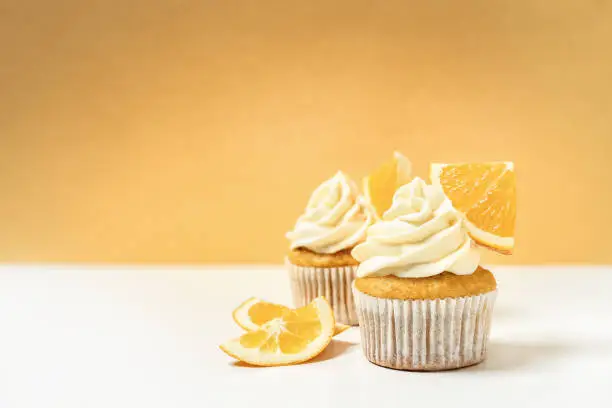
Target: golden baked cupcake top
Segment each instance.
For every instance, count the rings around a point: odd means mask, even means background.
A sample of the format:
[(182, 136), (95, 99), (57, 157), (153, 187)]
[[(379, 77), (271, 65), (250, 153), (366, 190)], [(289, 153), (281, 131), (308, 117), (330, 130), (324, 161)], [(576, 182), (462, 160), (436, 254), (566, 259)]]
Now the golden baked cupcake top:
[(287, 257), (288, 261), (293, 265), (309, 267), (340, 267), (357, 265), (358, 261), (353, 258), (351, 254), (351, 249), (342, 250), (333, 254), (320, 254), (305, 248), (291, 249)]
[(497, 286), (495, 278), (491, 272), (479, 266), (474, 273), (463, 275), (456, 275), (449, 272), (445, 272), (433, 276), (415, 279), (397, 277), (393, 275), (387, 276), (376, 276), (356, 279), (354, 283), (356, 289), (363, 293), (374, 297), (381, 298), (407, 300), (426, 300), (474, 296), (495, 290)]
[(292, 250), (305, 249), (317, 254), (335, 254), (344, 250), (349, 250), (365, 239), (367, 227), (373, 222), (373, 215), (365, 203), (354, 182), (340, 171), (316, 188), (309, 200), (304, 213), (298, 219), (293, 230), (286, 234)]

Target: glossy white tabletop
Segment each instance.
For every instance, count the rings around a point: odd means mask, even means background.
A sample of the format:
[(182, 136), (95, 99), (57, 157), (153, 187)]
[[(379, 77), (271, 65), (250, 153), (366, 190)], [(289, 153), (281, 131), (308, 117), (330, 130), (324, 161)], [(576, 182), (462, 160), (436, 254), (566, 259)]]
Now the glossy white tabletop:
[(217, 348), (218, 344), (242, 332), (232, 321), (231, 310), (247, 297), (256, 296), (275, 302), (290, 304), (288, 280), (280, 267), (192, 267), (159, 268), (30, 266), (26, 267), (0, 267), (0, 408), (87, 408), (228, 407), (251, 406), (282, 407), (368, 407), (390, 405), (433, 407), (532, 407), (567, 406), (612, 407), (612, 267), (494, 267), (500, 288), (489, 348), (489, 358), (484, 364), (466, 369), (439, 373), (414, 373), (389, 370), (372, 365), (361, 356), (357, 327), (339, 336), (314, 362), (291, 367), (257, 368), (239, 366)]

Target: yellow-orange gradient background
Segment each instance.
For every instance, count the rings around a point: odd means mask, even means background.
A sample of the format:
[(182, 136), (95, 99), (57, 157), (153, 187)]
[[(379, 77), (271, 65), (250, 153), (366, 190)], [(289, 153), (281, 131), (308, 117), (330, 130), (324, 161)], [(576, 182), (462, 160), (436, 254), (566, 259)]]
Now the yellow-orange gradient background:
[(341, 168), (358, 179), (398, 149), (413, 160), (417, 175), (425, 176), (429, 161), (514, 160), (519, 175), (519, 205), (516, 255), (510, 258), (488, 257), (489, 262), (532, 263), (561, 262), (612, 263), (612, 2), (604, 0), (456, 1), (162, 1), (0, 0), (0, 261), (153, 262), (281, 262), (287, 244), (284, 235), (300, 213), (313, 187)]

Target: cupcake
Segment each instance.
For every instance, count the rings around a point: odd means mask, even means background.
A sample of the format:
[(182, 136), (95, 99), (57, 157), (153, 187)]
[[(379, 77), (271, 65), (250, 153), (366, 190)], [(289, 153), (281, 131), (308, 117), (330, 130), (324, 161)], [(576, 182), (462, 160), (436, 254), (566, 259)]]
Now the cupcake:
[(367, 359), (375, 364), (395, 369), (425, 371), (447, 370), (477, 364), (485, 359), (497, 284), (491, 272), (479, 266), (480, 256), (467, 232), (464, 219), (438, 185), (428, 185), (421, 178), (417, 178), (400, 187), (393, 196), (391, 207), (382, 215), (382, 219), (368, 228), (366, 240), (353, 249), (352, 256), (360, 262), (353, 288), (360, 327), (363, 351)]
[(315, 189), (308, 202), (304, 214), (299, 217), (293, 230), (286, 235), (290, 243), (290, 251), (286, 260), (291, 282), (293, 299), (296, 307), (305, 306), (319, 296), (324, 296), (331, 304), (337, 321), (344, 324), (354, 325), (358, 323), (351, 286), (354, 279), (358, 263), (351, 254), (353, 247), (365, 239), (367, 227), (372, 223), (373, 215), (359, 193), (355, 183), (342, 172), (338, 172)]

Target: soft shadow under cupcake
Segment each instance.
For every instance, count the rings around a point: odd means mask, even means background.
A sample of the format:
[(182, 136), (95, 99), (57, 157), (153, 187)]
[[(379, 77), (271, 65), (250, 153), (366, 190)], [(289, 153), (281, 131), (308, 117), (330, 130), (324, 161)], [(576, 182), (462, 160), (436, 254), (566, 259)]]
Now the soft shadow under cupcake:
[(578, 347), (570, 343), (515, 343), (492, 341), (488, 344), (487, 353), (487, 359), (482, 363), (463, 369), (467, 371), (508, 371), (522, 369), (528, 366), (537, 364), (543, 361), (557, 359), (572, 353), (576, 351)]

